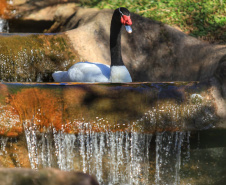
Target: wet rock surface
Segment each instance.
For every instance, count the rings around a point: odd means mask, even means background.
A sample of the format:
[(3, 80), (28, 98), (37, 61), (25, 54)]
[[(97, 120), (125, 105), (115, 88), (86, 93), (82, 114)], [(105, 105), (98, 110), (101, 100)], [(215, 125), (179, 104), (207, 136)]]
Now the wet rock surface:
[(57, 131), (64, 129), (65, 132), (76, 134), (81, 132), (80, 124), (85, 123), (89, 124), (94, 132), (119, 131), (136, 131), (140, 133), (154, 133), (166, 130), (170, 131), (183, 130), (192, 130), (210, 128), (217, 125), (221, 117), (218, 114), (218, 108), (215, 104), (215, 100), (212, 94), (212, 90), (205, 84), (192, 82), (188, 83), (177, 82), (179, 83), (161, 83), (107, 84), (70, 84), (66, 85), (52, 84), (24, 84), (16, 83), (0, 84), (0, 88), (5, 89), (6, 94), (1, 97), (2, 100), (0, 106), (1, 114), (0, 118), (1, 130), (1, 135), (12, 137), (16, 137), (23, 134), (23, 127), (26, 122), (28, 127), (35, 124), (40, 132), (45, 132), (46, 129), (53, 126)]

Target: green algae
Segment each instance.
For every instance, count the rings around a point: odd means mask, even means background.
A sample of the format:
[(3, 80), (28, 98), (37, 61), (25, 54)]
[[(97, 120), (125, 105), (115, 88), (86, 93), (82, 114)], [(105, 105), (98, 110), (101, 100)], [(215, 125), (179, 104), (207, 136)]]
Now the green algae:
[(17, 81), (21, 82), (52, 81), (51, 75), (54, 71), (61, 70), (66, 70), (73, 64), (79, 61), (79, 57), (78, 56), (71, 46), (69, 41), (67, 37), (63, 34), (52, 35), (36, 34), (27, 34), (23, 35), (9, 35), (11, 36), (0, 35), (0, 80), (11, 82), (16, 82)]

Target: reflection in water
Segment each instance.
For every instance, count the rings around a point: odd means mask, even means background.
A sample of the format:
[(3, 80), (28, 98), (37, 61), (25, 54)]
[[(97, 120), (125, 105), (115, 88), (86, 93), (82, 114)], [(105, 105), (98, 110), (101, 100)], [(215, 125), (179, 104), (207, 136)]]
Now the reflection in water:
[[(36, 125), (28, 126), (31, 124), (25, 121), (24, 126), (30, 162), (33, 169), (37, 169), (47, 167), (57, 167), (64, 171), (78, 170), (95, 175), (100, 183), (101, 184), (148, 184), (153, 183), (160, 184), (164, 184), (168, 183), (173, 184), (178, 184), (180, 181), (179, 172), (181, 164), (181, 146), (184, 139), (186, 143), (189, 139), (189, 133), (178, 132), (172, 133), (168, 132), (162, 133), (158, 133), (156, 136), (155, 151), (151, 146), (152, 134), (140, 134), (136, 132), (129, 133), (127, 132), (113, 132), (109, 131), (96, 133), (90, 130), (91, 125), (87, 123), (81, 123), (79, 134), (76, 135), (65, 133), (63, 128), (58, 132), (54, 127), (46, 129), (46, 132), (40, 132)], [(156, 156), (156, 161), (154, 161), (154, 151)], [(156, 163), (154, 168), (154, 163)]]
[[(61, 86), (55, 85), (30, 84), (25, 85), (21, 84), (0, 85), (0, 90), (5, 92), (0, 98), (2, 105), (0, 104), (0, 111), (9, 112), (20, 122), (15, 132), (18, 135), (22, 133), (17, 130), (22, 130), (22, 123), (27, 120), (37, 125), (40, 130), (44, 126), (47, 128), (52, 125), (59, 131), (66, 125), (65, 132), (78, 134), (80, 129), (79, 126), (80, 123), (86, 122), (91, 124), (90, 130), (97, 132), (108, 130), (115, 131), (135, 131), (141, 133), (150, 133), (161, 132), (165, 130), (172, 131), (208, 128), (212, 126), (218, 119), (215, 113), (214, 103), (209, 97), (208, 91), (204, 91), (202, 94), (203, 99), (195, 98), (190, 98), (190, 93), (191, 84), (184, 86), (177, 84), (171, 85), (167, 84), (135, 84), (129, 85), (125, 84), (121, 85), (94, 85), (88, 84), (86, 85), (80, 84)], [(167, 91), (174, 89), (175, 92), (180, 91), (180, 88), (188, 88), (185, 93), (187, 98), (183, 100), (173, 99), (165, 95), (162, 99), (159, 96), (159, 92)], [(0, 121), (4, 119), (9, 119), (9, 116), (0, 116)], [(14, 124), (17, 123), (15, 118)], [(7, 133), (3, 130), (3, 134)], [(12, 123), (14, 119), (10, 121)]]

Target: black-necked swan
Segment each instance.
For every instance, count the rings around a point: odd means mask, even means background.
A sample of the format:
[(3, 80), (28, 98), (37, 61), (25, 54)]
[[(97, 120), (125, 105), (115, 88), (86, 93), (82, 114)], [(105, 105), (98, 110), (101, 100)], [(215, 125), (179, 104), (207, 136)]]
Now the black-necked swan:
[(132, 27), (131, 29), (132, 22), (130, 17), (130, 13), (128, 9), (122, 7), (115, 10), (112, 17), (110, 31), (110, 46), (111, 62), (111, 66), (99, 63), (83, 62), (79, 62), (70, 67), (68, 71), (57, 71), (52, 74), (55, 82), (110, 82), (115, 83), (132, 82), (132, 79), (128, 70), (125, 66), (122, 59), (121, 52), (121, 33), (122, 25), (124, 25), (128, 33), (132, 33)]

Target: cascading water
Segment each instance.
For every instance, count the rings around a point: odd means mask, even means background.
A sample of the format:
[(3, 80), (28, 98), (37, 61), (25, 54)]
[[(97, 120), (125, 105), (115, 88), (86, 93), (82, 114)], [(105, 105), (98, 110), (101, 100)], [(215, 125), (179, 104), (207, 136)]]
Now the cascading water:
[(0, 139), (0, 156), (6, 154), (7, 154), (6, 148), (7, 142), (9, 138), (7, 137), (5, 137), (1, 136)]
[(9, 27), (8, 22), (4, 19), (0, 18), (0, 33), (8, 33), (9, 31)]
[[(162, 84), (142, 84), (131, 86), (125, 85), (121, 86), (112, 84), (102, 85), (81, 85), (81, 84), (61, 86), (52, 85), (34, 84), (25, 85), (18, 83), (5, 83), (0, 85), (0, 114), (0, 131), (2, 135), (0, 139), (0, 165), (16, 167), (30, 167), (36, 170), (49, 167), (58, 168), (64, 171), (78, 171), (94, 175), (100, 184), (108, 185), (123, 184), (127, 185), (154, 184), (189, 184), (191, 180), (195, 184), (199, 184), (201, 176), (204, 183), (208, 182), (214, 178), (213, 182), (217, 182), (219, 176), (216, 170), (206, 173), (202, 170), (207, 166), (206, 160), (214, 160), (218, 165), (220, 170), (225, 151), (221, 147), (225, 145), (218, 146), (216, 156), (213, 149), (204, 149), (203, 138), (207, 139), (211, 134), (207, 137), (190, 131), (193, 127), (206, 128), (211, 125), (215, 118), (209, 108), (209, 98), (205, 101), (205, 94), (199, 97), (193, 97), (194, 92), (187, 91), (186, 95), (188, 99), (184, 101), (161, 100), (159, 95), (156, 102), (151, 101), (159, 91), (157, 87)], [(175, 88), (174, 84), (164, 84), (164, 88)], [(208, 154), (203, 159), (203, 151)], [(141, 106), (131, 106), (131, 99), (135, 105)], [(199, 124), (201, 119), (203, 125)]]
[[(63, 127), (59, 132), (53, 127), (46, 129), (44, 128), (45, 131), (41, 133), (35, 124), (31, 125), (29, 122), (25, 122), (24, 127), (31, 166), (33, 169), (37, 169), (47, 167), (57, 167), (62, 170), (68, 171), (75, 170), (95, 175), (100, 184), (107, 184), (111, 185), (118, 184), (154, 184), (165, 184), (170, 182), (170, 184), (179, 184), (180, 182), (179, 172), (181, 164), (181, 148), (183, 141), (188, 142), (189, 140), (189, 133), (180, 132), (170, 133), (157, 133), (155, 141), (155, 149), (151, 147), (152, 135), (150, 134), (142, 134), (135, 132), (118, 131), (114, 132), (109, 131), (103, 132), (97, 132), (91, 131), (91, 124), (80, 122), (79, 135), (65, 133)], [(190, 153), (186, 149), (185, 153)], [(154, 155), (156, 155), (156, 160), (154, 160)]]
[(180, 184), (179, 169), (180, 171), (181, 161), (181, 146), (183, 142), (183, 140), (186, 134), (182, 132), (170, 133), (165, 132), (167, 133), (157, 133), (156, 140), (156, 184)]

